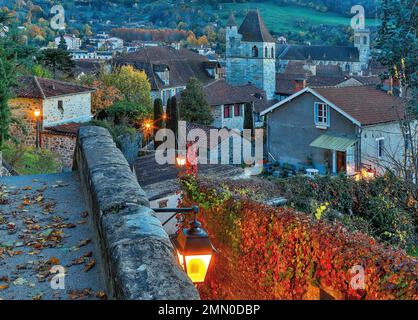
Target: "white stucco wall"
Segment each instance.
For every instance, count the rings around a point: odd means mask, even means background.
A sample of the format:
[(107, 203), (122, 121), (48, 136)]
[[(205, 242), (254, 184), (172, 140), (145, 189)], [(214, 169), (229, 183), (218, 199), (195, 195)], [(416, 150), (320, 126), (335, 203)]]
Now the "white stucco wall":
[[(84, 122), (88, 121), (92, 118), (91, 107), (91, 92), (86, 92), (88, 93), (84, 93), (48, 98), (43, 101), (43, 125), (48, 126), (55, 125), (72, 122)], [(58, 101), (62, 101), (63, 107), (61, 111), (58, 107)]]
[[(397, 161), (402, 160), (405, 154), (405, 143), (399, 123), (395, 122), (382, 124), (364, 127), (362, 131), (361, 146), (361, 152), (362, 164), (369, 165), (378, 170), (379, 173), (383, 173), (386, 167), (393, 168), (393, 160), (390, 159), (394, 157)], [(383, 155), (380, 159), (378, 156), (378, 139), (383, 139), (384, 150)], [(418, 128), (418, 121), (415, 124), (415, 135)]]

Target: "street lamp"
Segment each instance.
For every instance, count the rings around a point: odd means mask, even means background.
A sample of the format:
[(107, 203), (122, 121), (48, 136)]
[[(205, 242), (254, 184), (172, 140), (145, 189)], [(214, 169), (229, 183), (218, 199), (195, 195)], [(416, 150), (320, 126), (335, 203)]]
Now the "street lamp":
[(35, 141), (36, 147), (38, 150), (41, 144), (40, 133), (40, 127), (41, 127), (40, 123), (40, 119), (41, 111), (39, 109), (35, 109), (37, 110), (34, 110), (34, 114), (36, 121), (36, 137)]
[(208, 235), (201, 227), (201, 223), (196, 220), (196, 217), (190, 224), (190, 228), (184, 228), (174, 240), (172, 241), (177, 253), (180, 264), (192, 281), (194, 283), (203, 283), (205, 280), (214, 251)]

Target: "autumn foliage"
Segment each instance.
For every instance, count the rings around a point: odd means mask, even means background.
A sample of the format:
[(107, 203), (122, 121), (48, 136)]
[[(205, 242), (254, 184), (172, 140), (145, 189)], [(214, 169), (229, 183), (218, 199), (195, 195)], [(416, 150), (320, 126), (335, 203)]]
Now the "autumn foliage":
[[(207, 299), (309, 299), (309, 289), (320, 288), (340, 299), (418, 299), (417, 268), (417, 261), (406, 255), (404, 251), (398, 251), (378, 243), (371, 237), (359, 232), (349, 232), (342, 224), (316, 220), (308, 215), (286, 208), (274, 208), (235, 194), (224, 186), (188, 176), (181, 179), (184, 193), (183, 205), (198, 204), (201, 210), (200, 219), (211, 237), (213, 243), (218, 251), (206, 283), (199, 287), (202, 298)], [(362, 266), (365, 271), (365, 289), (354, 289), (351, 283), (356, 274), (351, 271), (354, 266)]]

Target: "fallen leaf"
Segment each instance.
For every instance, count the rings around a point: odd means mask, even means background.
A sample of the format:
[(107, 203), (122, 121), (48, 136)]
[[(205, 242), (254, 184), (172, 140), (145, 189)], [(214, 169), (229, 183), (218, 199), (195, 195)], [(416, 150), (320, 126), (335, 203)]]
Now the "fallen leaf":
[(92, 293), (92, 289), (90, 288), (85, 288), (87, 289), (79, 290), (72, 290), (68, 291), (68, 295), (71, 300), (75, 300), (81, 298), (85, 298), (83, 297), (90, 296)]
[(22, 187), (21, 190), (26, 190), (24, 191), (31, 190), (32, 190), (32, 187), (30, 186), (24, 186), (26, 187)]
[(90, 261), (86, 264), (84, 268), (84, 272), (88, 272), (90, 270), (94, 267), (96, 263), (95, 259), (90, 259)]
[(102, 292), (103, 291), (99, 291), (97, 292), (96, 293), (96, 298), (103, 300), (107, 300), (107, 296), (106, 293)]
[(49, 264), (54, 265), (58, 265), (60, 264), (60, 260), (59, 259), (55, 257), (51, 257), (48, 261)]
[(39, 293), (35, 295), (32, 297), (32, 300), (42, 300), (43, 297), (43, 293)]
[(0, 285), (0, 291), (4, 290), (10, 287), (9, 286), (8, 284), (3, 284), (5, 285)]

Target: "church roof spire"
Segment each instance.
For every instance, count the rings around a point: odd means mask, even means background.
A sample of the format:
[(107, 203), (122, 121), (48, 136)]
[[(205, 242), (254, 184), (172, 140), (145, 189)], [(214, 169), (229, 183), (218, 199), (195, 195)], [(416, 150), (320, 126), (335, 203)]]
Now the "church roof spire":
[(262, 19), (258, 10), (252, 10), (247, 13), (245, 18), (238, 31), (243, 37), (241, 40), (251, 42), (276, 42), (272, 36), (265, 25)]
[(226, 24), (227, 27), (238, 26), (238, 25), (235, 18), (233, 13), (231, 11), (231, 13), (227, 22), (227, 26)]

